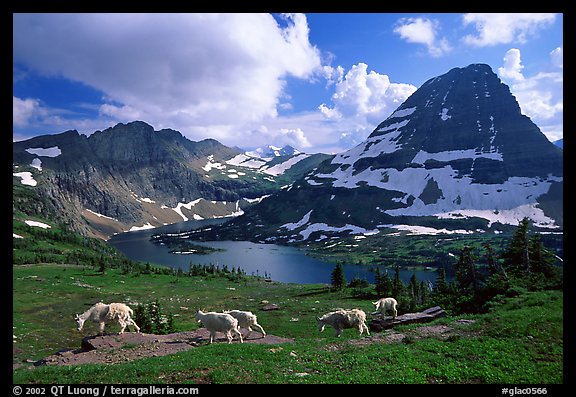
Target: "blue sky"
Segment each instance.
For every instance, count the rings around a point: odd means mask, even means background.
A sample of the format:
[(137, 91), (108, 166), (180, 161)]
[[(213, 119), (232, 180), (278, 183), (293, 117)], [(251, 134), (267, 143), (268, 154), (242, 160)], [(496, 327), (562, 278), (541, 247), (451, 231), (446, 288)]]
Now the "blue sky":
[(524, 114), (528, 115), (551, 141), (563, 138), (563, 14), (353, 13), (269, 14), (71, 14), (13, 14), (13, 141), (75, 129), (87, 135), (122, 122), (143, 120), (157, 129), (172, 128), (194, 141), (212, 137), (226, 145), (249, 149), (268, 144), (279, 146), (288, 144), (308, 153), (337, 153), (349, 149), (362, 141), (411, 94), (427, 80), (457, 67), (464, 67), (472, 63), (485, 63), (491, 66), (516, 97)]

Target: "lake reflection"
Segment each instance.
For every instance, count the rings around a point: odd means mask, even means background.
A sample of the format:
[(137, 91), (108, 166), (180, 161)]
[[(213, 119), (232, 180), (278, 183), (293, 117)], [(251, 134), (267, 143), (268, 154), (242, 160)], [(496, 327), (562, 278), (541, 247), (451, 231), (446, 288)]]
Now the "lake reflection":
[[(336, 263), (324, 262), (306, 255), (306, 251), (302, 249), (271, 244), (261, 244), (244, 241), (193, 242), (197, 244), (223, 249), (206, 255), (182, 254), (171, 254), (167, 246), (155, 244), (150, 241), (150, 237), (154, 234), (169, 232), (173, 233), (181, 232), (206, 225), (224, 223), (226, 219), (193, 221), (182, 222), (153, 229), (118, 234), (107, 242), (112, 245), (133, 260), (145, 263), (167, 266), (176, 269), (180, 268), (186, 273), (191, 264), (213, 264), (221, 267), (226, 266), (230, 269), (239, 267), (244, 270), (246, 274), (264, 276), (268, 277), (275, 281), (306, 284), (311, 283), (330, 283), (331, 275)], [(374, 283), (374, 271), (377, 266), (354, 265), (344, 264), (344, 271), (347, 281), (357, 277)], [(427, 280), (433, 282), (438, 274), (434, 271), (415, 271), (418, 281)], [(400, 270), (400, 276), (403, 282), (407, 284), (414, 271), (410, 270)], [(394, 277), (394, 269), (382, 267), (380, 272), (387, 271), (390, 276)]]

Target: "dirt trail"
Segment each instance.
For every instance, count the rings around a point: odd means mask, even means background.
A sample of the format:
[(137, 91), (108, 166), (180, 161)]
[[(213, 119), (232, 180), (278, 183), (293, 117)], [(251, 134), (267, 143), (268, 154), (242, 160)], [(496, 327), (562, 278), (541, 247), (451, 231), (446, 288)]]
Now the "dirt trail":
[[(193, 348), (208, 343), (209, 339), (209, 331), (203, 327), (195, 331), (181, 332), (165, 335), (160, 335), (126, 332), (120, 335), (116, 334), (109, 334), (98, 336), (85, 337), (82, 341), (81, 347), (77, 349), (68, 349), (62, 350), (35, 363), (35, 365), (74, 365), (92, 363), (106, 363), (111, 364), (125, 362), (148, 357), (164, 356)], [(270, 335), (263, 336), (254, 330), (248, 339), (244, 338), (244, 343), (271, 344), (277, 344), (293, 342), (293, 339), (286, 338)], [(221, 333), (217, 333), (214, 343), (227, 343), (226, 339)], [(240, 343), (235, 338), (232, 343)]]

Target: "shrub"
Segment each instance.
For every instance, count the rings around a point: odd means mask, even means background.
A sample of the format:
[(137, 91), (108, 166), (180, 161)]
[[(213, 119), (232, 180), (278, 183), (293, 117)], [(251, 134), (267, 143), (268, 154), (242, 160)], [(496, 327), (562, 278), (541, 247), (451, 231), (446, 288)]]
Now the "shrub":
[(140, 304), (134, 309), (134, 320), (140, 327), (141, 332), (160, 335), (172, 333), (176, 331), (172, 314), (163, 314), (157, 299), (153, 302), (151, 302)]

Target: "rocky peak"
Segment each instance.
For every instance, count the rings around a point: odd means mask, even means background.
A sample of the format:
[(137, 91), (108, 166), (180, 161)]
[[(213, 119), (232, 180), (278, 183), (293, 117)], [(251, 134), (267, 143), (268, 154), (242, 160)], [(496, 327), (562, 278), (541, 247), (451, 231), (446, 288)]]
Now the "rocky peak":
[[(280, 234), (271, 238), (262, 233), (260, 238), (272, 241), (297, 241), (328, 237), (331, 232), (378, 233), (379, 228), (402, 224), (447, 227), (451, 222), (462, 225), (465, 219), (472, 218), (473, 230), (483, 223), (488, 228), (495, 224), (515, 224), (524, 217), (530, 218), (537, 226), (557, 228), (563, 224), (562, 207), (563, 163), (562, 150), (550, 142), (527, 116), (523, 115), (515, 98), (488, 65), (473, 64), (463, 68), (454, 68), (445, 74), (428, 80), (377, 127), (364, 142), (324, 163), (300, 183), (266, 201), (226, 227), (239, 225), (238, 230), (260, 221), (269, 230), (279, 230)], [(284, 208), (297, 209), (288, 213)]]

